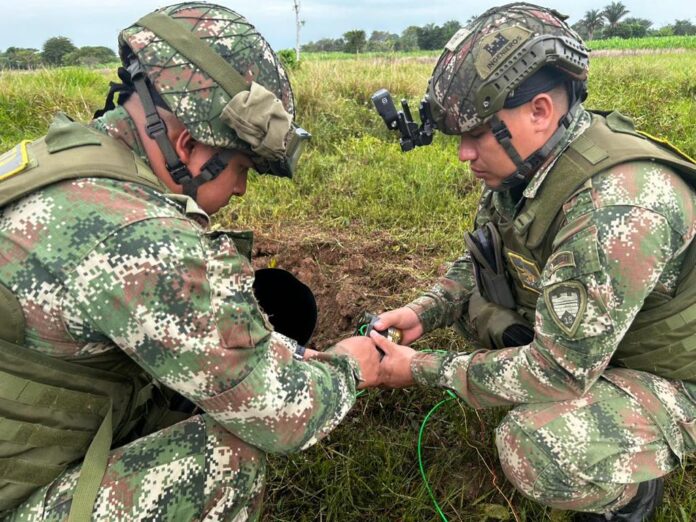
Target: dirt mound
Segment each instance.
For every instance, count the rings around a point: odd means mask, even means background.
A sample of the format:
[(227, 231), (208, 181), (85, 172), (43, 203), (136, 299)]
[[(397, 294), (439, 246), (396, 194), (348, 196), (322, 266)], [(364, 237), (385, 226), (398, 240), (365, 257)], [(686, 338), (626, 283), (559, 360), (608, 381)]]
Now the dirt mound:
[(404, 293), (427, 284), (423, 278), (428, 269), (422, 260), (418, 261), (404, 252), (406, 247), (385, 234), (371, 234), (369, 238), (358, 236), (347, 231), (329, 234), (318, 230), (308, 231), (305, 224), (301, 230), (294, 230), (284, 227), (280, 230), (257, 232), (253, 254), (255, 269), (273, 266), (290, 271), (313, 290), (318, 304), (318, 323), (309, 347), (324, 348), (353, 332), (359, 315), (364, 311), (380, 312), (404, 304)]

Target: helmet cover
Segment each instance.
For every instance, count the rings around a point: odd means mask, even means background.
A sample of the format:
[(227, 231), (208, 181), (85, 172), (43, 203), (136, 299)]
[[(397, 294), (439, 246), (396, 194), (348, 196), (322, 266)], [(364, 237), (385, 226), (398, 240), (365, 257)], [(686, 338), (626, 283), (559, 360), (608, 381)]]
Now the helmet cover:
[(588, 51), (579, 35), (565, 23), (564, 16), (553, 10), (526, 3), (514, 3), (488, 10), (454, 35), (445, 47), (431, 76), (427, 94), (438, 129), (447, 134), (461, 134), (485, 123), (498, 111), (504, 107), (506, 99), (524, 82), (543, 68), (554, 68), (572, 80), (586, 82), (589, 66)]

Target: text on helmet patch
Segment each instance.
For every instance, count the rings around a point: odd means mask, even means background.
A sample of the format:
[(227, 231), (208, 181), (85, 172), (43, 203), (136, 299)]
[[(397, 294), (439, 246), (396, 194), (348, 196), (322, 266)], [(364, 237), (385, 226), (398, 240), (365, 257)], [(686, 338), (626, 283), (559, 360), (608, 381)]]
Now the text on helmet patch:
[(513, 26), (489, 33), (478, 42), (475, 64), (479, 76), (483, 79), (487, 78), (516, 51), (527, 41), (532, 34), (530, 30), (517, 26)]

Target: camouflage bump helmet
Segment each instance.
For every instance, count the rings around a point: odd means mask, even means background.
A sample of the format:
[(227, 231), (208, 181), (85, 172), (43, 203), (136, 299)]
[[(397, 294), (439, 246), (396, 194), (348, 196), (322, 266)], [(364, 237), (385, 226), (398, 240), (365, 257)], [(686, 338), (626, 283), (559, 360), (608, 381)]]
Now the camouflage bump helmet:
[(575, 81), (584, 92), (589, 66), (588, 51), (579, 35), (563, 21), (565, 17), (553, 10), (526, 3), (513, 3), (488, 10), (454, 35), (445, 48), (432, 74), (427, 93), (438, 129), (447, 134), (462, 134), (490, 120), (493, 115), (504, 107), (509, 96), (522, 84), (543, 68), (550, 68)]
[[(203, 2), (188, 2), (165, 7), (145, 16), (119, 34), (119, 53), (126, 68), (136, 58), (155, 91), (196, 140), (217, 148), (241, 150), (251, 156), (259, 171), (265, 171), (257, 165), (265, 160), (282, 157), (291, 135), (297, 128), (293, 123), (295, 111), (294, 98), (286, 71), (268, 43), (244, 17), (228, 8)], [(274, 146), (267, 147), (265, 140), (269, 127), (277, 126), (279, 121), (285, 135), (276, 133)], [(231, 110), (231, 101), (241, 93), (243, 99)], [(264, 121), (259, 121), (259, 112), (264, 112)]]

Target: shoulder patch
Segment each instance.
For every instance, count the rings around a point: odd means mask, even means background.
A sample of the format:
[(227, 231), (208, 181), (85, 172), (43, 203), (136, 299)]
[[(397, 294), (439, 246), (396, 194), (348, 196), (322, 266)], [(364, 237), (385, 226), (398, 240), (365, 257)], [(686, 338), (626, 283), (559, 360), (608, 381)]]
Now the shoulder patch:
[(0, 156), (0, 180), (3, 180), (23, 171), (29, 163), (29, 158), (27, 150), (27, 145), (31, 142), (28, 140), (24, 140)]
[(552, 255), (547, 262), (545, 269), (547, 271), (552, 275), (558, 270), (562, 268), (571, 267), (576, 267), (575, 259), (573, 251), (559, 251), (552, 254)]
[(587, 295), (586, 290), (583, 284), (577, 281), (566, 281), (547, 288), (544, 292), (544, 298), (551, 317), (555, 324), (565, 333), (572, 338), (577, 331), (587, 306)]

